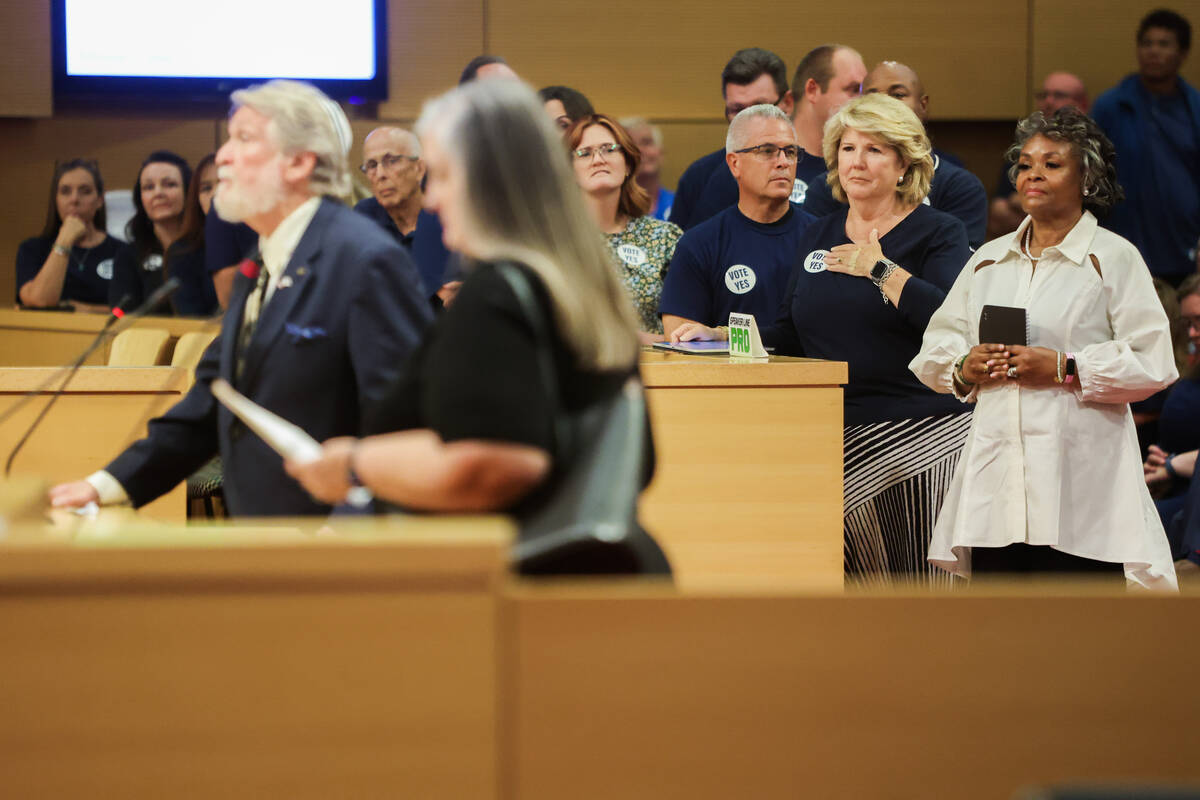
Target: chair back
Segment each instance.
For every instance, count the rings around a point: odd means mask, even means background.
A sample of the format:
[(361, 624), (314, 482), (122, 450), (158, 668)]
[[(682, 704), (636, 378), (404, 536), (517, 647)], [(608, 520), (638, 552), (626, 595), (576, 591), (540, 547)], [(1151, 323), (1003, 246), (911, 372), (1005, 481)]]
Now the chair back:
[(133, 327), (121, 332), (113, 340), (107, 362), (108, 366), (135, 367), (165, 365), (170, 337), (169, 333), (166, 329)]

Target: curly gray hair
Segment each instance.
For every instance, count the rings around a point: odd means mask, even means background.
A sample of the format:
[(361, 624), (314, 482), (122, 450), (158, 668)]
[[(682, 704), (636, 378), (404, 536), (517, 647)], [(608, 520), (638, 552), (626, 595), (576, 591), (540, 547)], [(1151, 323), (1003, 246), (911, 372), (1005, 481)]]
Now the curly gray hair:
[(1004, 155), (1011, 164), (1008, 174), (1015, 186), (1018, 170), (1018, 162), (1022, 148), (1035, 136), (1041, 135), (1051, 140), (1070, 144), (1079, 159), (1081, 177), (1082, 207), (1100, 215), (1105, 214), (1117, 203), (1124, 199), (1124, 191), (1118, 182), (1114, 162), (1116, 155), (1114, 146), (1097, 124), (1089, 117), (1075, 108), (1069, 106), (1060, 109), (1048, 118), (1039, 110), (1018, 123), (1014, 142)]

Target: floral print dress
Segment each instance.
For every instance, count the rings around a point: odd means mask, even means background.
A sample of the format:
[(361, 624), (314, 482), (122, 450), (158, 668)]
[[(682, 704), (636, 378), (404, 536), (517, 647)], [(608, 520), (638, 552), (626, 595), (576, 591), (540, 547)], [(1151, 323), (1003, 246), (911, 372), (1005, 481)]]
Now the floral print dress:
[(672, 223), (654, 219), (648, 215), (632, 219), (621, 233), (606, 234), (623, 282), (634, 304), (641, 330), (652, 333), (663, 333), (663, 327), (658, 311), (665, 275), (676, 245), (683, 232), (680, 227)]

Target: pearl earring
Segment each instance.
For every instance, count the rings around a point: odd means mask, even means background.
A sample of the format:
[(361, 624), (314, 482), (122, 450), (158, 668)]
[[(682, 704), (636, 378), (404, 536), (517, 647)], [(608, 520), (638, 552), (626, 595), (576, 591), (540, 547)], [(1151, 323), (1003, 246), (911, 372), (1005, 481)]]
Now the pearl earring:
[(1086, 197), (1090, 195), (1090, 189), (1085, 187), (1082, 192), (1083, 196)]

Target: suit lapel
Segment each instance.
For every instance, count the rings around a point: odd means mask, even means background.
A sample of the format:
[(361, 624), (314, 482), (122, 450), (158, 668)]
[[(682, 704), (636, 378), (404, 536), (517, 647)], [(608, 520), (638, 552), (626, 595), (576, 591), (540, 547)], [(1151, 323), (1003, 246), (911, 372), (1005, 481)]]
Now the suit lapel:
[(311, 292), (317, 277), (313, 268), (320, 255), (321, 245), (331, 212), (330, 201), (322, 199), (321, 204), (298, 244), (271, 298), (261, 310), (255, 330), (249, 345), (242, 382), (245, 387), (252, 387), (264, 362), (269, 355), (275, 341), (283, 331), (293, 309), (302, 297)]

